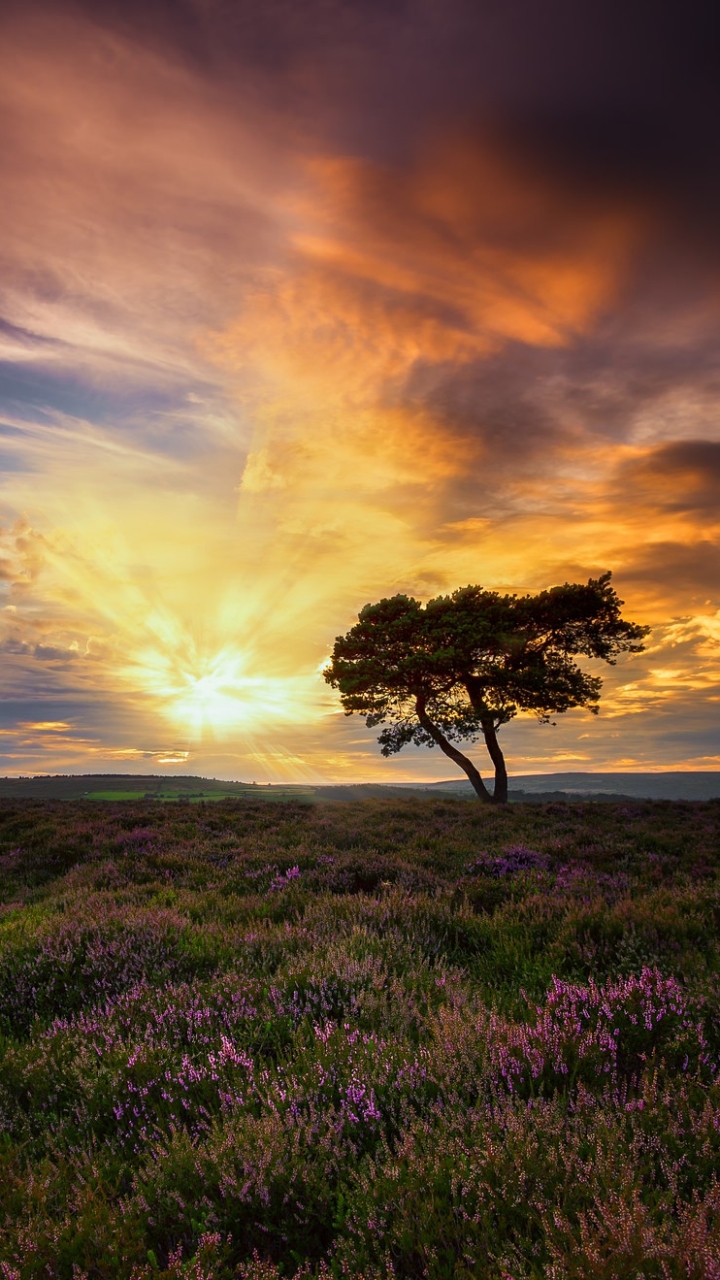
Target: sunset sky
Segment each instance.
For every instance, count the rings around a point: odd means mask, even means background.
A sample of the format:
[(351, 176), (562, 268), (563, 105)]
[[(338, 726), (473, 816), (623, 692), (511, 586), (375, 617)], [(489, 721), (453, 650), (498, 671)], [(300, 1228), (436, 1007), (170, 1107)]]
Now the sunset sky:
[(436, 752), (414, 750), (384, 762), (362, 721), (345, 718), (320, 673), (337, 634), (350, 628), (363, 604), (402, 591), (426, 599), (469, 583), (522, 593), (612, 570), (628, 618), (653, 626), (647, 651), (607, 669), (600, 718), (573, 711), (551, 728), (522, 717), (502, 731), (511, 771), (720, 767), (720, 88), (709, 6), (564, 0), (106, 0), (4, 3), (0, 25), (0, 773), (165, 771), (262, 781), (354, 781), (452, 777), (453, 767)]

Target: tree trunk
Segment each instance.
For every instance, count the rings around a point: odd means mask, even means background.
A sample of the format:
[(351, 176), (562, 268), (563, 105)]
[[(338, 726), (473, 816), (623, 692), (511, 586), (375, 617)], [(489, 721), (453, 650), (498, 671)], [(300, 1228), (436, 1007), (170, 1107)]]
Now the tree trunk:
[(465, 772), (478, 797), (485, 802), (491, 802), (493, 798), (485, 785), (479, 772), (470, 759), (452, 745), (442, 732), (431, 720), (427, 713), (422, 699), (416, 698), (416, 712), (421, 726), (446, 755), (460, 768)]
[(492, 799), (493, 803), (508, 803), (508, 778), (504, 756), (499, 744), (495, 727), (491, 718), (481, 717), (481, 723), (486, 746), (495, 768), (495, 784)]

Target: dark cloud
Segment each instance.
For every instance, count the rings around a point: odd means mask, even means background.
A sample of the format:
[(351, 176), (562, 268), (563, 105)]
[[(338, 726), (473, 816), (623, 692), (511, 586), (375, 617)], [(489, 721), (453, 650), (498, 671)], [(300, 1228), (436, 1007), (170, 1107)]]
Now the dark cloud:
[[(720, 299), (665, 296), (661, 305), (645, 282), (635, 282), (630, 298), (621, 296), (587, 331), (559, 346), (535, 346), (511, 342), (484, 358), (460, 365), (416, 363), (402, 391), (411, 403), (425, 404), (436, 418), (439, 427), (466, 444), (474, 443), (499, 466), (504, 462), (512, 469), (541, 465), (544, 454), (552, 466), (559, 452), (572, 451), (595, 439), (622, 442), (642, 441), (650, 431), (674, 435), (706, 429), (712, 437), (719, 429), (720, 369), (715, 324), (720, 328)], [(692, 450), (696, 476), (707, 467), (713, 473), (718, 444), (699, 440), (671, 446), (657, 454), (657, 465), (687, 471)], [(719, 498), (712, 481), (706, 497), (710, 507)], [(637, 477), (651, 475), (638, 464)]]
[(33, 651), (33, 655), (37, 660), (45, 662), (58, 662), (65, 663), (73, 661), (77, 659), (78, 655), (77, 651), (72, 650), (55, 646), (37, 644)]
[(639, 584), (653, 590), (665, 600), (671, 600), (677, 610), (686, 611), (711, 603), (720, 604), (720, 545), (707, 539), (702, 539), (689, 545), (662, 541), (640, 548), (623, 568), (618, 581), (627, 586), (622, 589), (632, 590)]
[(34, 13), (37, 25), (63, 11), (82, 15), (95, 23), (184, 59), (227, 84), (252, 78), (274, 83), (277, 101), (313, 113), (318, 127), (343, 131), (374, 154), (410, 142), (441, 117), (481, 118), (494, 124), (528, 150), (584, 176), (660, 182), (682, 173), (687, 181), (710, 181), (715, 167), (720, 96), (714, 7), (696, 0), (659, 5), (648, 0), (594, 0), (580, 5), (570, 0), (503, 0), (339, 0), (129, 0), (54, 0), (50, 3), (6, 0), (5, 15)]
[(8, 340), (20, 348), (24, 348), (28, 351), (33, 351), (37, 349), (43, 350), (49, 348), (55, 348), (59, 345), (54, 341), (33, 333), (32, 331), (16, 325), (0, 317), (0, 343), (3, 339)]
[(543, 385), (551, 378), (564, 358), (554, 351), (519, 343), (509, 343), (497, 354), (458, 366), (454, 364), (432, 366), (419, 362), (412, 372), (404, 391), (410, 403), (422, 404), (431, 412), (438, 426), (456, 439), (458, 448), (469, 448), (495, 470), (505, 464), (516, 473), (519, 466), (537, 465), (538, 458), (567, 439), (568, 434), (551, 406), (544, 403)]
[(626, 463), (619, 469), (620, 481), (624, 491), (637, 504), (645, 502), (658, 512), (691, 513), (699, 519), (716, 519), (720, 513), (720, 443), (706, 440), (680, 440), (649, 450), (641, 457)]
[(0, 653), (8, 655), (31, 655), (33, 652), (33, 646), (29, 643), (11, 634), (0, 641)]

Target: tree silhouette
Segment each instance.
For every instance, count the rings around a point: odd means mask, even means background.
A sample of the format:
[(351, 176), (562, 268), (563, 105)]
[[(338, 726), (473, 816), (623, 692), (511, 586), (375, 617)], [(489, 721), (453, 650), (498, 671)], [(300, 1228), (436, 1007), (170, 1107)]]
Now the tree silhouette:
[[(507, 802), (507, 770), (497, 731), (520, 711), (531, 711), (543, 722), (578, 706), (597, 714), (602, 680), (579, 667), (577, 657), (601, 659), (613, 666), (621, 652), (640, 652), (649, 629), (621, 619), (622, 601), (615, 595), (609, 572), (585, 584), (567, 584), (526, 596), (504, 595), (471, 585), (425, 604), (402, 594), (365, 606), (352, 630), (337, 639), (324, 677), (340, 694), (345, 713), (363, 715), (369, 728), (384, 725), (378, 738), (383, 756), (395, 754), (409, 743), (437, 746), (466, 774), (480, 799), (500, 803)], [(474, 763), (453, 744), (483, 738), (495, 770), (494, 793), (490, 793)]]

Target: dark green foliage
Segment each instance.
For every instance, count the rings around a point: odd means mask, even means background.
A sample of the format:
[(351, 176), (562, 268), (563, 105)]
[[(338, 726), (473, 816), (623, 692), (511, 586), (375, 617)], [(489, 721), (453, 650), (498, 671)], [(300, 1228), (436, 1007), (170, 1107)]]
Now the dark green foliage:
[(383, 756), (393, 755), (409, 744), (437, 746), (466, 772), (481, 799), (490, 799), (475, 767), (451, 744), (483, 737), (495, 768), (495, 800), (507, 801), (507, 773), (496, 731), (521, 711), (534, 713), (542, 721), (580, 706), (596, 713), (602, 681), (578, 666), (577, 657), (595, 658), (614, 664), (621, 652), (640, 652), (649, 629), (623, 620), (620, 613), (622, 604), (610, 584), (610, 572), (585, 584), (567, 584), (527, 596), (502, 595), (470, 585), (426, 604), (401, 594), (364, 607), (351, 631), (337, 639), (324, 678), (339, 691), (346, 714), (361, 713), (369, 727), (383, 726), (378, 738)]
[(708, 1280), (720, 1251), (720, 1091), (719, 804), (521, 805), (508, 809), (476, 807), (456, 800), (410, 798), (315, 806), (222, 800), (210, 809), (135, 803), (0, 803), (0, 1277), (4, 1280), (151, 1280), (276, 1280), (280, 1277), (486, 1277), (503, 1280), (639, 1277)]

